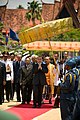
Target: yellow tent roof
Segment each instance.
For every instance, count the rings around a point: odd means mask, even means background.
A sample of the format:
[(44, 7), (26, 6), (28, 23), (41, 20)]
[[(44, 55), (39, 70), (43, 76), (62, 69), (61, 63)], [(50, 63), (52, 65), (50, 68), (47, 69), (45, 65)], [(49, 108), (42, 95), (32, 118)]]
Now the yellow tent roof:
[(42, 24), (37, 25), (34, 27), (28, 29), (19, 33), (19, 37), (21, 41), (22, 44), (24, 44), (36, 41), (43, 40), (47, 38), (53, 37), (54, 36), (65, 32), (71, 30), (71, 29), (73, 26), (72, 18), (63, 18), (65, 19), (60, 19), (52, 21), (47, 22)]

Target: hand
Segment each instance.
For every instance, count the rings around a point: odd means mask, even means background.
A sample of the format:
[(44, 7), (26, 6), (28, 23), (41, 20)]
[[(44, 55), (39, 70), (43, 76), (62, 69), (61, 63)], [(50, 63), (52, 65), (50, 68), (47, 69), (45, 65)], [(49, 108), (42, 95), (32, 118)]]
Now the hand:
[(14, 83), (13, 79), (12, 81), (11, 79), (11, 83)]
[(6, 85), (6, 81), (4, 79), (3, 84), (4, 85)]
[(20, 87), (22, 84), (23, 83), (20, 83)]
[(40, 63), (38, 69), (42, 70), (41, 64)]
[(61, 82), (61, 80), (58, 80), (57, 83), (58, 86)]
[(42, 70), (42, 67), (40, 66), (37, 68), (40, 70)]

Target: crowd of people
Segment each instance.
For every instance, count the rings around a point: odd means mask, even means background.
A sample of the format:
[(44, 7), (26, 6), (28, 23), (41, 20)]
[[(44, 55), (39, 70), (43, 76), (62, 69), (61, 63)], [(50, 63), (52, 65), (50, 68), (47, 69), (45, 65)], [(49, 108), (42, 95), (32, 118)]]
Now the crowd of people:
[(79, 105), (80, 99), (80, 80), (79, 82), (80, 76), (80, 57), (75, 57), (68, 60), (68, 55), (65, 51), (65, 55), (63, 59), (59, 61), (59, 57), (58, 53), (55, 53), (52, 57), (51, 59), (49, 55), (42, 56), (34, 55), (25, 57), (25, 60), (22, 59), (22, 55), (21, 53), (17, 53), (16, 55), (13, 53), (9, 53), (5, 51), (1, 54), (0, 55), (0, 104), (1, 106), (4, 101), (4, 90), (6, 94), (6, 98), (7, 102), (8, 102), (14, 98), (14, 94), (16, 91), (16, 96), (17, 102), (21, 102), (21, 104), (26, 104), (24, 103), (30, 104), (32, 93), (33, 91), (33, 108), (37, 108), (36, 107), (40, 108), (43, 103), (45, 102), (44, 99), (48, 99), (49, 100), (49, 104), (52, 104), (52, 101), (53, 97), (55, 101), (53, 107), (54, 108), (58, 108), (60, 107), (61, 112), (61, 116), (62, 120), (77, 120), (77, 119), (79, 116), (79, 111), (80, 109), (78, 105)]

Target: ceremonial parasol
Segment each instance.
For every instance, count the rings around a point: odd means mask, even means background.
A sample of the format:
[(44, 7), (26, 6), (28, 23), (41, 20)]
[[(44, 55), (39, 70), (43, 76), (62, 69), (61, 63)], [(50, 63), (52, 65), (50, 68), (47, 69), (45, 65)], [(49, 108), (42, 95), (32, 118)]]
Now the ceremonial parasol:
[[(24, 44), (36, 41), (42, 41), (46, 39), (48, 39), (50, 41), (50, 38), (57, 35), (68, 31), (72, 29), (73, 27), (73, 25), (72, 18), (63, 18), (65, 19), (60, 19), (52, 21), (51, 21), (37, 25), (33, 27), (23, 31), (18, 34), (20, 39), (21, 43)], [(48, 43), (50, 44), (50, 42)]]

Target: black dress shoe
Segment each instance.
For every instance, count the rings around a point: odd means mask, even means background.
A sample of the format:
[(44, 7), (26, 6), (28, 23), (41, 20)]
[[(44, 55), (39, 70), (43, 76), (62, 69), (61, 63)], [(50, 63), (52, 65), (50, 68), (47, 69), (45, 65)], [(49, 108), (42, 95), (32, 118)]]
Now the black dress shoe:
[(17, 102), (21, 102), (21, 100), (17, 100)]
[(33, 105), (33, 108), (36, 108), (36, 105)]
[(10, 98), (10, 100), (13, 100), (13, 98)]
[(24, 100), (21, 104), (25, 104)]
[(1, 105), (2, 105), (1, 101), (0, 104)]
[(38, 108), (41, 108), (41, 105), (38, 105)]
[(49, 104), (52, 104), (51, 98), (49, 101)]
[(58, 105), (54, 105), (53, 108), (59, 108), (59, 106)]

